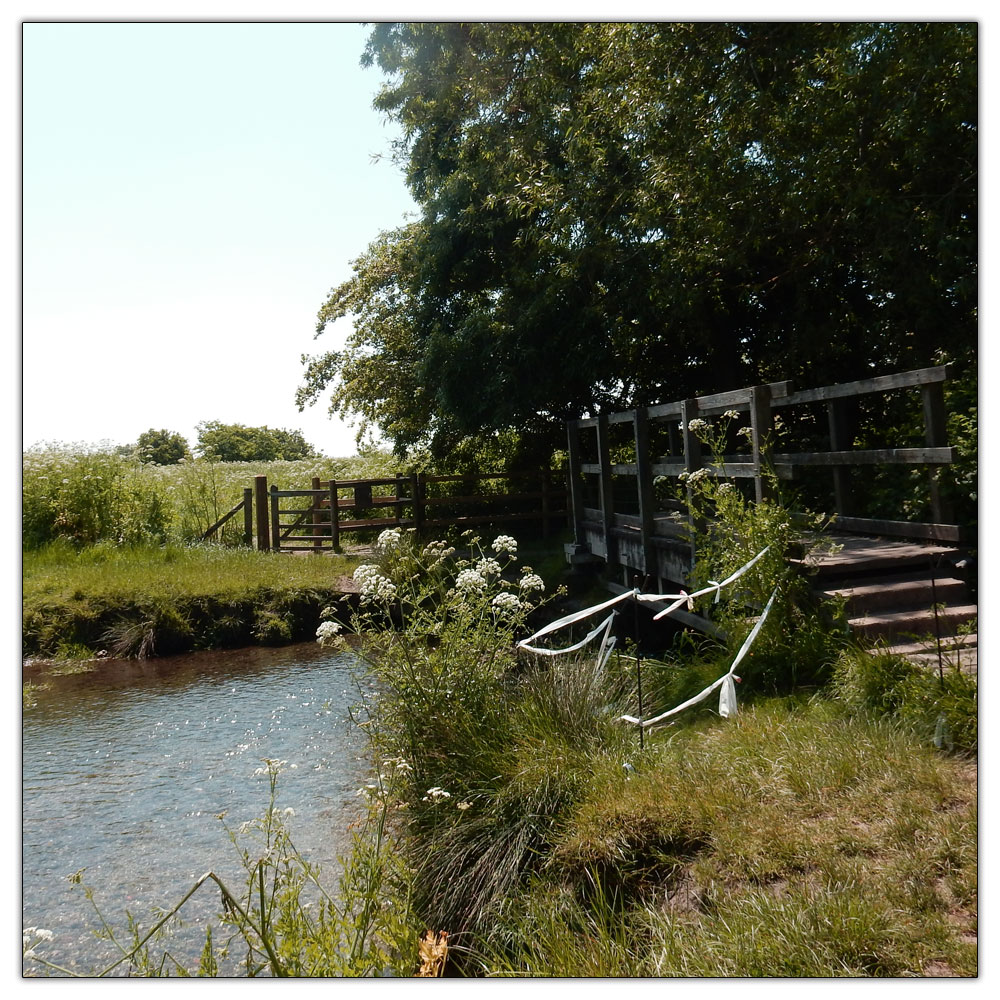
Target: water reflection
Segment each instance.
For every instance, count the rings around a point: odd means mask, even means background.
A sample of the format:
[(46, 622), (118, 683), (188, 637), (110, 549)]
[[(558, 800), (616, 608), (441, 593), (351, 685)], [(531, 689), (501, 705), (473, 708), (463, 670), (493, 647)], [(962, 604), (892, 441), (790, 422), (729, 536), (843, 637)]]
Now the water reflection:
[[(364, 772), (362, 737), (348, 719), (348, 707), (360, 698), (354, 679), (354, 657), (311, 645), (202, 654), (141, 663), (107, 662), (96, 673), (50, 678), (23, 715), (23, 924), (51, 929), (55, 938), (43, 951), (53, 961), (79, 971), (89, 971), (114, 954), (109, 943), (96, 940), (91, 929), (97, 921), (79, 889), (72, 890), (66, 877), (82, 868), (104, 913), (120, 927), (127, 908), (146, 926), (152, 907), (173, 905), (200, 875), (210, 869), (238, 883), (239, 862), (218, 815), (223, 812), (231, 829), (259, 815), (268, 802), (268, 777), (256, 773), (265, 757), (288, 761), (279, 783), (278, 806), (293, 809), (292, 835), (303, 856), (322, 865), (328, 886), (336, 882), (335, 857), (348, 846), (347, 826), (357, 815), (356, 789)], [(189, 920), (205, 921), (218, 911), (218, 894), (203, 889), (183, 909)], [(200, 950), (200, 934), (192, 929), (188, 954)]]

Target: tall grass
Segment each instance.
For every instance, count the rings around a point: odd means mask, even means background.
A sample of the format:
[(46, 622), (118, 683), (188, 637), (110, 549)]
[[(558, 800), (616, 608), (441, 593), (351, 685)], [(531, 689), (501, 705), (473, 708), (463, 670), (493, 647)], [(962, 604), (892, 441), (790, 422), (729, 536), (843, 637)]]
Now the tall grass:
[[(310, 488), (312, 479), (377, 477), (394, 473), (399, 464), (389, 453), (373, 451), (349, 458), (316, 458), (296, 462), (224, 463), (200, 459), (169, 466), (145, 465), (106, 446), (54, 444), (27, 450), (22, 459), (22, 515), (24, 548), (31, 549), (60, 538), (81, 546), (103, 540), (126, 545), (144, 542), (183, 541), (197, 540), (210, 526), (242, 500), (244, 488), (252, 486), (256, 475), (267, 475), (269, 483), (284, 488)], [(243, 528), (239, 517), (230, 524), (228, 534), (236, 537)]]

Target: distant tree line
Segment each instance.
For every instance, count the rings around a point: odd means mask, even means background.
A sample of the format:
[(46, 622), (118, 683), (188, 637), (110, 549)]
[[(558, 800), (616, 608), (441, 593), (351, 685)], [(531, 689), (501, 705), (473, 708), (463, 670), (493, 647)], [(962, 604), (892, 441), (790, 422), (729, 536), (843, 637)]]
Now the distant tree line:
[[(270, 428), (266, 426), (254, 427), (238, 424), (225, 424), (218, 421), (206, 421), (197, 425), (198, 437), (195, 451), (199, 456), (211, 461), (234, 462), (294, 461), (318, 456), (318, 452), (307, 442), (299, 431)], [(132, 453), (145, 464), (172, 465), (192, 456), (187, 440), (179, 433), (151, 428), (139, 436), (137, 444), (123, 449)]]
[(423, 23), (377, 23), (361, 60), (387, 76), (374, 105), (402, 127), (395, 153), (421, 211), (418, 218), (376, 238), (319, 310), (317, 334), (345, 316), (355, 324), (343, 349), (306, 357), (300, 408), (328, 394), (333, 411), (379, 428), (398, 451), (426, 445), (437, 456), (514, 431), (522, 453), (544, 454), (564, 442), (564, 419), (787, 378), (805, 387), (929, 365), (945, 350), (974, 377), (977, 333), (977, 25), (973, 23)]

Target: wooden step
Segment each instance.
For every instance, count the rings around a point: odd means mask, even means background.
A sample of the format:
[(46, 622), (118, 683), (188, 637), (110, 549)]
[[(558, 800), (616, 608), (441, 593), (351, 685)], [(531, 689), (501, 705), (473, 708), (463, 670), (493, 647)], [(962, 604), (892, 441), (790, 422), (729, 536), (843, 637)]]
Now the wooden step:
[(848, 613), (855, 614), (895, 608), (917, 608), (923, 606), (929, 608), (936, 603), (964, 603), (968, 600), (967, 589), (963, 580), (953, 576), (932, 577), (925, 572), (882, 577), (862, 584), (824, 589), (819, 594), (829, 598), (840, 597), (845, 600)]
[(943, 608), (935, 615), (932, 609), (913, 609), (867, 613), (862, 616), (850, 619), (849, 624), (854, 631), (870, 638), (880, 637), (888, 639), (929, 636), (933, 637), (936, 631), (943, 636), (954, 634), (959, 627), (976, 619), (978, 610), (976, 604)]
[(921, 642), (901, 643), (889, 646), (879, 644), (872, 647), (871, 653), (889, 653), (906, 657), (910, 661), (924, 667), (937, 668), (942, 665), (947, 669), (959, 668), (963, 673), (978, 674), (978, 637), (976, 632), (967, 635), (942, 637), (940, 645), (941, 651), (941, 663), (939, 664), (937, 643), (932, 639)]
[[(936, 654), (936, 643), (932, 636), (929, 640), (900, 643), (891, 645), (880, 645), (873, 647), (873, 651), (883, 652), (907, 656), (922, 654), (931, 651)], [(966, 635), (950, 635), (941, 637), (941, 647), (943, 651), (949, 652), (959, 649), (978, 649), (978, 633), (970, 633)]]
[(959, 558), (959, 550), (950, 546), (889, 541), (884, 539), (838, 536), (835, 540), (840, 549), (834, 553), (824, 553), (796, 562), (822, 582), (838, 578), (854, 581), (864, 576), (879, 573), (899, 574), (908, 572), (929, 571), (932, 559), (939, 563), (943, 575), (951, 575), (951, 568), (948, 564), (949, 558)]

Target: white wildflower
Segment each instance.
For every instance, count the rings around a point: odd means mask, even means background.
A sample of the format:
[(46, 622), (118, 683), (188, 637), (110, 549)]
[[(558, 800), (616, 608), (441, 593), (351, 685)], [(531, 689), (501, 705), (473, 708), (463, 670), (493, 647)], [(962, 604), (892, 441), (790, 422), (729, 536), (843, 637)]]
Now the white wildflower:
[(484, 557), (477, 563), (475, 568), (478, 573), (485, 577), (491, 575), (500, 575), (501, 568), (497, 560), (491, 557)]
[(517, 612), (522, 606), (521, 602), (516, 595), (506, 592), (501, 592), (494, 597), (491, 603), (494, 610), (499, 614), (513, 613)]
[(492, 546), (493, 550), (499, 554), (505, 552), (512, 556), (516, 555), (517, 547), (517, 543), (516, 539), (508, 535), (500, 535), (493, 541)]
[(421, 801), (429, 801), (435, 803), (444, 799), (450, 798), (452, 794), (437, 786), (428, 789), (426, 794)]
[(739, 419), (739, 412), (735, 410), (731, 409), (724, 412), (723, 417), (729, 419)]
[(707, 430), (709, 425), (704, 419), (699, 418), (695, 418), (688, 422), (688, 430), (693, 433), (698, 433)]
[(741, 427), (736, 433), (738, 437), (745, 437), (749, 441), (753, 440), (753, 427)]
[(520, 588), (525, 591), (544, 591), (545, 587), (544, 581), (536, 574), (528, 572), (522, 577), (519, 583)]
[(461, 811), (464, 811), (472, 807), (472, 801), (465, 800), (456, 804), (456, 808)]
[(486, 584), (486, 579), (475, 569), (465, 569), (459, 573), (455, 581), (457, 589), (461, 591), (481, 590), (485, 588)]
[(383, 530), (379, 535), (374, 548), (383, 553), (388, 552), (398, 547), (401, 540), (401, 531), (397, 528)]
[(688, 481), (693, 484), (701, 481), (710, 477), (711, 473), (709, 469), (705, 468), (701, 468), (691, 473), (688, 478)]
[(340, 638), (339, 634), (342, 629), (341, 625), (332, 621), (324, 621), (319, 626), (316, 632), (317, 642), (321, 645), (329, 645), (336, 644)]
[(353, 575), (354, 582), (358, 585), (363, 600), (370, 600), (391, 601), (396, 597), (396, 587), (388, 578), (381, 574), (378, 567), (368, 564), (363, 564), (356, 569)]

